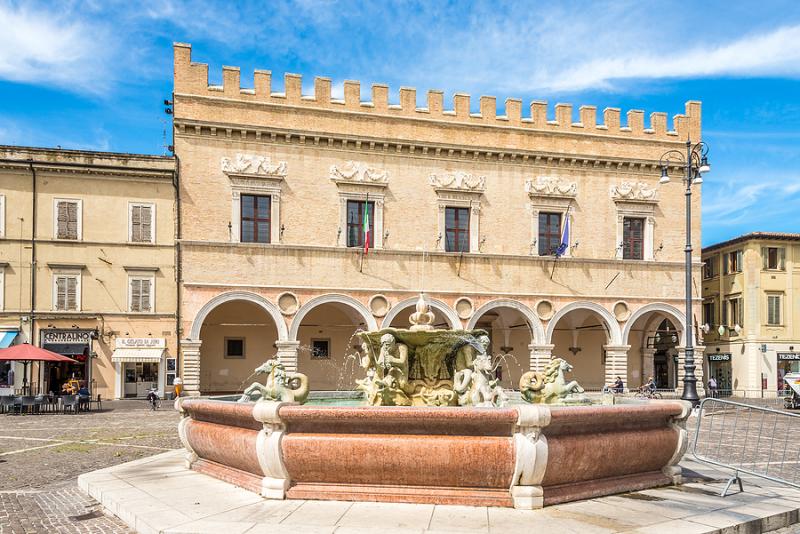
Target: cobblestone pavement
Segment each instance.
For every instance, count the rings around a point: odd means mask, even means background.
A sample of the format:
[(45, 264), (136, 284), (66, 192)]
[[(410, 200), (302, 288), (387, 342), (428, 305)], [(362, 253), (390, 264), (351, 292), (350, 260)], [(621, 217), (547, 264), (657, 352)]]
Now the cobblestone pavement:
[(103, 403), (103, 410), (80, 414), (0, 415), (0, 534), (57, 533), (129, 533), (129, 529), (118, 519), (104, 514), (101, 505), (79, 490), (75, 481), (79, 474), (181, 447), (176, 431), (179, 415), (167, 401), (161, 411), (152, 412), (145, 401), (110, 401)]
[[(0, 534), (59, 533), (130, 533), (129, 529), (119, 520), (103, 513), (101, 505), (80, 491), (75, 480), (79, 474), (181, 447), (176, 430), (179, 415), (165, 401), (163, 410), (152, 412), (145, 401), (104, 402), (102, 411), (72, 415), (52, 414), (30, 415), (0, 415)], [(779, 438), (784, 430), (781, 422), (770, 419), (761, 420), (757, 414), (726, 412), (705, 420), (710, 426), (700, 447), (723, 443), (737, 453), (743, 462), (764, 460), (757, 451), (769, 450), (768, 441)], [(743, 447), (760, 429), (763, 441), (757, 447)], [(800, 534), (800, 524), (775, 531), (775, 534)], [(693, 416), (687, 425), (693, 432), (697, 421)], [(751, 449), (754, 458), (748, 460)], [(796, 469), (796, 464), (784, 465)]]

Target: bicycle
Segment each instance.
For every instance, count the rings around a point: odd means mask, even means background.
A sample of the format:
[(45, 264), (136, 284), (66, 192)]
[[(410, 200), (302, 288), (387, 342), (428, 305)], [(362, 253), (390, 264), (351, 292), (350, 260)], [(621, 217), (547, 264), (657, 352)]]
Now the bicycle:
[(641, 388), (637, 393), (635, 397), (645, 399), (657, 399), (659, 400), (663, 398), (662, 394), (655, 390), (648, 388)]

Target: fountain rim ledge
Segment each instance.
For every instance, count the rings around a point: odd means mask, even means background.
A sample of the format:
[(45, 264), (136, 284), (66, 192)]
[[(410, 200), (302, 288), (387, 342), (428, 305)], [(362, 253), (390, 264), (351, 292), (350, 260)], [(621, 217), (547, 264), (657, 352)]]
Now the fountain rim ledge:
[[(641, 405), (583, 406), (515, 405), (502, 408), (435, 407), (308, 406), (270, 401), (243, 404), (207, 399), (182, 397), (175, 402), (183, 417), (178, 427), (188, 467), (257, 492), (270, 499), (319, 499), (505, 506), (526, 509), (621, 492), (681, 483), (679, 462), (688, 444), (685, 422), (692, 405), (671, 399)], [(474, 458), (493, 462), (495, 472), (489, 485), (480, 475), (482, 467)], [(578, 475), (564, 468), (570, 464), (572, 453), (593, 456), (582, 459)], [(609, 468), (609, 458), (627, 457), (626, 468)], [(603, 446), (586, 446), (587, 425), (595, 439), (603, 440)], [(397, 476), (398, 480), (381, 478), (380, 469)], [(414, 473), (423, 464), (434, 472)], [(637, 420), (644, 423), (639, 431), (631, 426)], [(471, 481), (458, 476), (463, 472), (471, 473)], [(358, 458), (360, 462), (348, 464), (348, 458)]]

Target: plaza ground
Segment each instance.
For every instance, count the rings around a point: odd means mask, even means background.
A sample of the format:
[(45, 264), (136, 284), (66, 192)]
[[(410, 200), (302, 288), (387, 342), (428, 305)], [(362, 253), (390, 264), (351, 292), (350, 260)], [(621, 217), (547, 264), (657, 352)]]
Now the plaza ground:
[(150, 411), (147, 401), (103, 401), (103, 411), (76, 414), (0, 415), (0, 521), (0, 533), (125, 533), (130, 531), (121, 520), (103, 514), (101, 505), (79, 490), (75, 480), (79, 474), (138, 459), (181, 447), (176, 431), (179, 415), (166, 401), (161, 411)]
[[(145, 461), (148, 457), (181, 447), (176, 430), (179, 416), (167, 402), (161, 411), (152, 412), (145, 401), (103, 402), (103, 411), (73, 415), (50, 415), (0, 416), (0, 482), (0, 533), (126, 533), (131, 531), (121, 520), (104, 514), (100, 504), (77, 488), (76, 478), (84, 473), (135, 460)], [(410, 505), (385, 505), (365, 503), (263, 503), (257, 497), (252, 501), (274, 519), (271, 532), (298, 528), (289, 526), (297, 521), (326, 520), (337, 513), (336, 506), (343, 508), (331, 526), (318, 525), (320, 532), (368, 531), (358, 526), (373, 513), (383, 522), (398, 513), (391, 512)], [(726, 474), (709, 470), (700, 464), (684, 463), (698, 472), (689, 476), (697, 490), (679, 492), (670, 489), (654, 490), (649, 500), (619, 496), (606, 498), (616, 502), (631, 526), (642, 519), (642, 506), (658, 506), (658, 499), (674, 495), (676, 499), (711, 499), (710, 490), (724, 485)], [(492, 522), (493, 515), (505, 512), (492, 509), (428, 506), (424, 512), (428, 514), (428, 526), (451, 523), (450, 532), (458, 531), (458, 521), (467, 521), (461, 530), (485, 524), (490, 532), (502, 532), (501, 523)], [(606, 531), (615, 530), (599, 498), (541, 512), (551, 520), (552, 513), (576, 527), (589, 518), (596, 529)], [(726, 506), (746, 506), (754, 495), (780, 495), (780, 489), (746, 481), (744, 496), (728, 498)], [(781, 534), (800, 533), (800, 524), (778, 530)], [(179, 490), (165, 486), (161, 499), (165, 502), (170, 500), (170, 492)], [(414, 528), (421, 520), (414, 512)], [(723, 532), (750, 532), (754, 530), (727, 530)], [(689, 428), (694, 428), (696, 419), (689, 420)], [(477, 515), (477, 523), (468, 518)], [(649, 532), (659, 532), (651, 525)]]

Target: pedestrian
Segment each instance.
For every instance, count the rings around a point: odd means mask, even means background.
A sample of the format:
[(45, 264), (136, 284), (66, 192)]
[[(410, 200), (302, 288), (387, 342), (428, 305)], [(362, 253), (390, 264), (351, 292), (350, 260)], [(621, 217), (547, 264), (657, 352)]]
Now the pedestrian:
[(711, 398), (716, 398), (717, 396), (717, 390), (718, 386), (716, 381), (714, 377), (712, 376), (711, 376), (708, 381), (708, 388), (710, 395)]
[(621, 377), (617, 376), (615, 381), (613, 390), (614, 389), (615, 393), (623, 393), (624, 389), (624, 383)]

